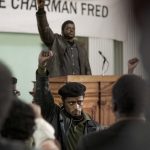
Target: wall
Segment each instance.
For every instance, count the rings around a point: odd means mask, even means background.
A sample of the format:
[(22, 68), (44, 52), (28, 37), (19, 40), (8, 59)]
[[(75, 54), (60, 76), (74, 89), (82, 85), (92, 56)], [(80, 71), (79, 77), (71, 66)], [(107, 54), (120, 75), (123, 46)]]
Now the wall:
[(35, 80), (35, 71), (37, 67), (38, 61), (38, 55), (41, 49), (41, 41), (38, 35), (28, 34), (24, 34), (6, 33), (0, 33), (0, 60), (1, 60), (7, 64), (10, 68), (14, 76), (16, 76), (18, 79), (18, 88), (21, 92), (21, 94), (20, 98), (21, 98), (26, 101), (29, 102), (33, 99), (32, 98), (29, 94), (29, 91), (31, 91), (33, 86), (31, 81)]
[[(41, 41), (39, 37), (39, 35), (33, 34), (27, 34), (5, 33), (0, 33), (0, 60), (3, 60), (11, 69), (13, 73), (18, 79), (18, 88), (21, 92), (21, 98), (28, 102), (30, 102), (32, 99), (28, 92), (31, 91), (33, 86), (31, 81), (35, 80), (35, 71), (37, 67), (38, 57), (38, 55), (41, 49)], [(102, 70), (103, 58), (99, 55), (98, 51), (100, 50), (107, 59), (109, 62), (109, 66), (107, 71), (104, 75), (113, 75), (115, 71), (114, 70), (115, 66), (114, 59), (114, 41), (111, 39), (105, 39), (90, 37), (88, 41), (89, 57), (89, 59), (93, 75), (101, 75), (103, 74)], [(127, 64), (129, 59), (136, 56), (140, 58), (138, 51), (138, 31), (134, 20), (132, 14), (132, 10), (129, 15), (128, 25), (127, 32), (127, 37), (125, 41), (123, 43), (123, 61), (122, 59), (123, 65), (123, 73), (127, 73)], [(137, 67), (135, 71), (135, 73), (139, 75), (144, 76), (144, 73), (143, 68), (141, 62)], [(107, 68), (107, 64), (105, 64), (106, 66)]]
[[(20, 98), (21, 98), (26, 101), (29, 102), (33, 99), (32, 98), (29, 93), (29, 91), (31, 91), (33, 86), (31, 81), (35, 81), (35, 71), (37, 67), (38, 61), (38, 55), (41, 49), (41, 41), (39, 35), (33, 34), (26, 34), (6, 33), (0, 33), (0, 60), (4, 61), (10, 68), (12, 70), (14, 77), (15, 75), (18, 79), (18, 88), (21, 92), (21, 94)], [(98, 50), (101, 50), (104, 55), (105, 55), (109, 62), (109, 66), (108, 71), (104, 74), (108, 75), (109, 74), (110, 75), (114, 73), (113, 52), (113, 40), (100, 39), (96, 38), (89, 38), (89, 44), (88, 42), (89, 48), (88, 46), (89, 52), (89, 59), (91, 66), (93, 75), (102, 75), (102, 68), (103, 58), (99, 55)], [(107, 68), (107, 63), (106, 66)]]
[[(105, 75), (113, 75), (114, 73), (114, 55), (113, 40), (104, 39), (96, 38), (89, 38), (89, 57), (90, 55), (89, 59), (92, 71), (92, 74), (95, 75), (103, 75), (102, 67), (103, 63), (103, 59), (98, 52), (99, 51), (103, 52), (102, 53), (107, 59), (109, 63), (110, 64), (106, 63), (105, 64), (104, 69)], [(108, 66), (108, 71), (107, 69)]]

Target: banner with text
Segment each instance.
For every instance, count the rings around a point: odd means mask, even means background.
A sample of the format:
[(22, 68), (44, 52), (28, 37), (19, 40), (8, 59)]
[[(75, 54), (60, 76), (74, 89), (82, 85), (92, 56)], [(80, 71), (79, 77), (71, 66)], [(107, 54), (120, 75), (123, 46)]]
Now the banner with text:
[[(127, 11), (124, 5), (124, 0), (45, 0), (45, 9), (50, 27), (51, 27), (54, 32), (61, 33), (61, 26), (64, 21), (69, 20), (74, 20), (76, 27), (76, 35), (79, 36), (95, 37), (106, 38), (111, 39), (122, 40), (122, 41), (126, 39), (127, 17)], [(36, 0), (0, 0), (0, 17), (1, 21), (0, 26), (0, 32), (10, 32), (31, 33), (38, 33), (36, 18), (37, 4)]]

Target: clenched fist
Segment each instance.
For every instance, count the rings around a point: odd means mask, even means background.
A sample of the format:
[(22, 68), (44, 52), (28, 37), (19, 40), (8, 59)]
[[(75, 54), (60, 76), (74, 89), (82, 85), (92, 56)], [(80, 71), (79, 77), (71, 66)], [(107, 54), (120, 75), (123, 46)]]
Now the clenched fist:
[(38, 62), (39, 62), (39, 66), (43, 67), (42, 68), (46, 67), (48, 60), (50, 60), (54, 55), (54, 54), (51, 50), (47, 51), (42, 50), (39, 55)]
[(44, 8), (45, 2), (45, 0), (37, 0), (38, 9), (39, 8)]
[(131, 74), (132, 74), (134, 70), (138, 64), (139, 63), (139, 59), (135, 57), (135, 58), (130, 59), (128, 62), (128, 73)]

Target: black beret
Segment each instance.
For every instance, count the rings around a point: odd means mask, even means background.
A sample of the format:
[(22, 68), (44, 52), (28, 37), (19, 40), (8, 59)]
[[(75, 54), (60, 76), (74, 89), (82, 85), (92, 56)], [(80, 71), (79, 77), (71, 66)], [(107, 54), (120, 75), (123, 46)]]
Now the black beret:
[(75, 82), (69, 82), (67, 83), (59, 89), (58, 93), (62, 98), (71, 97), (75, 97), (84, 95), (84, 93), (86, 90), (86, 88), (83, 84)]

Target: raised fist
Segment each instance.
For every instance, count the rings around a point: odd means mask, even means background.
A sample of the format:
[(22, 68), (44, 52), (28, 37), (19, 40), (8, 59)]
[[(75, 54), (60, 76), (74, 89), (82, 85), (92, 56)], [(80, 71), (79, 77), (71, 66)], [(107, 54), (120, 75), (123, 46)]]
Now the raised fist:
[(133, 73), (134, 71), (134, 70), (139, 62), (139, 59), (135, 57), (135, 58), (130, 59), (128, 62), (128, 73)]
[(45, 2), (45, 0), (37, 0), (38, 9), (39, 8), (44, 8)]
[(39, 55), (39, 57), (38, 61), (40, 66), (44, 68), (45, 67), (46, 67), (48, 60), (50, 60), (53, 56), (54, 55), (52, 51), (48, 50), (50, 51), (44, 51), (42, 50)]

